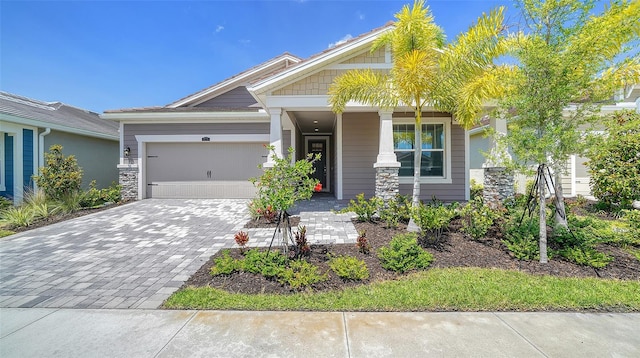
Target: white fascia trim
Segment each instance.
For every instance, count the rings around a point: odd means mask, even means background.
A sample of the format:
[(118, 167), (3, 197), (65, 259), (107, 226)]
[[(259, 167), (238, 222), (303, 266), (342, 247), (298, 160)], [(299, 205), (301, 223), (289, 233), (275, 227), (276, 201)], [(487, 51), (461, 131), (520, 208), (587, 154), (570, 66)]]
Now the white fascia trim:
[[(204, 134), (202, 135), (136, 135), (135, 138), (139, 143), (156, 142), (205, 142), (221, 143), (244, 142), (263, 142), (268, 143), (270, 139), (269, 134), (230, 134), (226, 135), (216, 134)], [(210, 139), (207, 141), (202, 141), (203, 136)]]
[(482, 125), (484, 126), (477, 127), (469, 130), (469, 135), (475, 135), (481, 133), (483, 133), (486, 129), (490, 127), (489, 125)]
[[(329, 103), (329, 96), (325, 95), (287, 95), (283, 96), (266, 96), (266, 104), (268, 108), (276, 107), (283, 108), (287, 110), (331, 110)], [(344, 112), (360, 112), (364, 111), (369, 112), (378, 112), (379, 107), (364, 104), (357, 102), (351, 101), (348, 102)]]
[(342, 118), (342, 114), (336, 114), (336, 126), (335, 128), (336, 144), (336, 198), (339, 200), (343, 200), (343, 148), (342, 141), (343, 135), (342, 124), (343, 120)]
[(30, 119), (4, 114), (0, 114), (0, 120), (4, 120), (20, 125), (31, 126), (37, 128), (50, 128), (54, 130), (75, 134), (92, 137), (117, 141), (119, 136), (101, 133), (70, 127), (60, 125), (53, 123), (45, 122), (37, 120)]
[(290, 61), (296, 63), (300, 63), (301, 59), (288, 55), (283, 55), (285, 56), (278, 57), (254, 69), (222, 82), (210, 88), (204, 90), (181, 100), (171, 103), (166, 107), (175, 108), (188, 104), (192, 102), (196, 102), (203, 97), (206, 97), (220, 90), (233, 85), (241, 83), (257, 73), (262, 71), (283, 61)]
[(338, 48), (307, 62), (293, 68), (289, 71), (282, 72), (255, 84), (247, 90), (251, 92), (258, 92), (266, 90), (280, 82), (285, 81), (287, 78), (294, 77), (299, 74), (311, 71), (321, 63), (329, 62), (332, 60), (352, 51), (361, 46), (366, 45), (383, 33), (391, 30), (391, 27), (385, 27), (381, 29), (361, 38), (346, 46)]
[[(444, 177), (420, 177), (420, 184), (452, 184), (452, 164), (451, 129), (452, 117), (430, 117), (426, 118), (422, 117), (422, 124), (443, 124), (445, 132), (445, 162), (446, 168)], [(408, 118), (393, 118), (393, 124), (415, 124), (415, 119), (406, 117)], [(399, 177), (399, 184), (413, 184), (413, 176), (410, 177)]]
[(253, 120), (269, 119), (270, 117), (266, 111), (262, 110), (256, 112), (177, 112), (141, 112), (105, 113), (99, 116), (102, 118), (117, 121), (128, 121), (153, 122), (157, 122), (178, 121), (183, 122), (186, 120), (193, 121), (200, 120), (204, 122), (242, 120), (246, 121)]
[(470, 179), (470, 131), (465, 130), (465, 139), (464, 137), (465, 153), (464, 157), (465, 163), (465, 200), (468, 201), (470, 200), (470, 184), (471, 186)]

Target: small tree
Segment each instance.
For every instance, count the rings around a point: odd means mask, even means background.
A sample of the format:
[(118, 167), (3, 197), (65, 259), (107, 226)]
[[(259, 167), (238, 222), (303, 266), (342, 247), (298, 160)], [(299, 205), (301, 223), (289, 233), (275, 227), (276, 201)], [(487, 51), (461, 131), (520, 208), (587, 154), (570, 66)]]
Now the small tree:
[(52, 145), (49, 150), (49, 153), (45, 153), (45, 165), (39, 169), (40, 175), (32, 176), (36, 183), (45, 193), (46, 197), (53, 200), (59, 200), (64, 197), (80, 191), (82, 179), (83, 171), (78, 165), (75, 156), (71, 155), (65, 157), (62, 151), (64, 146), (58, 145)]
[(640, 114), (629, 111), (614, 113), (606, 123), (608, 134), (605, 138), (601, 136), (596, 138), (595, 142), (588, 152), (589, 161), (587, 163), (591, 177), (591, 188), (595, 197), (608, 206), (620, 209), (630, 209), (634, 200), (640, 200)]
[(294, 151), (293, 148), (289, 148), (287, 156), (283, 158), (276, 155), (275, 150), (273, 146), (268, 146), (272, 158), (275, 164), (271, 167), (265, 169), (262, 175), (258, 178), (251, 178), (250, 180), (258, 189), (257, 199), (266, 206), (270, 206), (281, 215), (295, 204), (296, 201), (311, 199), (315, 186), (320, 182), (316, 179), (309, 176), (315, 172), (313, 164), (316, 160), (320, 159), (320, 154), (315, 154), (309, 153), (305, 159), (299, 160), (294, 163), (293, 158)]
[(509, 135), (503, 137), (513, 152), (516, 160), (523, 166), (539, 165), (539, 201), (540, 211), (539, 230), (540, 262), (547, 262), (547, 250), (545, 199), (546, 176), (542, 174), (548, 166), (555, 174), (556, 213), (555, 218), (556, 226), (567, 226), (560, 175), (564, 172), (570, 155), (583, 153), (585, 148), (582, 132), (595, 117), (599, 103), (608, 100), (616, 90), (640, 80), (640, 62), (635, 47), (639, 36), (640, 1), (614, 1), (599, 14), (593, 14), (593, 0), (519, 0), (528, 35), (520, 37), (513, 54), (518, 63), (518, 69), (507, 80), (508, 94), (501, 104), (502, 116), (509, 119)]

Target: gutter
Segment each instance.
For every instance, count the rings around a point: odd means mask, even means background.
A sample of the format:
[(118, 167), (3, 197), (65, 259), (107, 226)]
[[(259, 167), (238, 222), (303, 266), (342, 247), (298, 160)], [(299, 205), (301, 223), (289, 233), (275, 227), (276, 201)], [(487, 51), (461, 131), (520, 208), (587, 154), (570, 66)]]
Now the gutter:
[[(35, 174), (38, 175), (39, 173), (39, 168), (43, 167), (44, 165), (44, 137), (51, 133), (51, 128), (47, 127), (44, 132), (43, 132), (39, 134), (38, 145), (38, 165), (36, 169)], [(34, 179), (33, 186), (34, 184), (34, 189), (38, 190), (38, 188), (36, 183)]]

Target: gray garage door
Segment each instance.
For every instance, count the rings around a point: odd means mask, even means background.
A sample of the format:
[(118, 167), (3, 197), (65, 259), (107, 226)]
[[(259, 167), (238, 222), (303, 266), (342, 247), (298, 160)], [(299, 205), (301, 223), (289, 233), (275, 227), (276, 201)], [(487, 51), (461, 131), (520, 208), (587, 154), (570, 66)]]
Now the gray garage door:
[(147, 143), (146, 152), (146, 170), (147, 188), (146, 197), (151, 198), (252, 198), (255, 194), (255, 189), (248, 179), (259, 176), (261, 172), (257, 165), (265, 162), (267, 151), (262, 143), (208, 143)]

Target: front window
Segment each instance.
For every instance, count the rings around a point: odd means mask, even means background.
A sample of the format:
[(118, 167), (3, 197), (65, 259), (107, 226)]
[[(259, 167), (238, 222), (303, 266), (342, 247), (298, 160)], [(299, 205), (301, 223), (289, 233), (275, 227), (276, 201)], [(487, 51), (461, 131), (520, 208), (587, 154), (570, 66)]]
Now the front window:
[[(441, 178), (445, 177), (445, 130), (444, 124), (438, 123), (430, 123), (426, 124), (422, 124), (422, 145), (421, 168), (420, 177), (430, 177)], [(401, 164), (399, 172), (399, 177), (413, 177), (414, 172), (415, 128), (415, 124), (393, 124), (394, 144), (394, 149), (398, 160)]]

